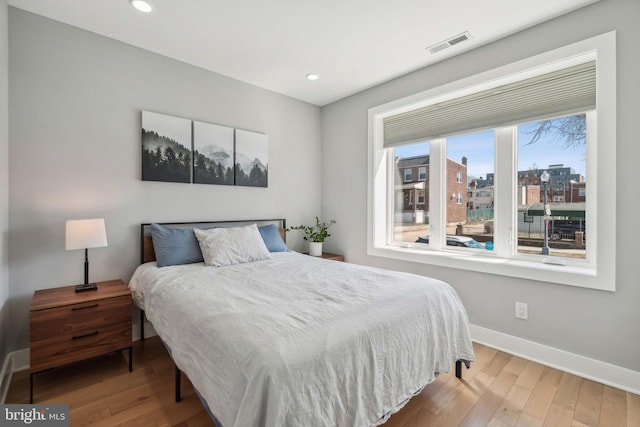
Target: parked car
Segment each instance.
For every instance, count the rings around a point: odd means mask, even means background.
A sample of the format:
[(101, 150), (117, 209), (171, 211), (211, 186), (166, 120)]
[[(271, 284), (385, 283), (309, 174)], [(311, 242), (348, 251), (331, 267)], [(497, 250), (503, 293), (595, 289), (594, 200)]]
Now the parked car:
[[(480, 249), (485, 249), (485, 245), (469, 237), (465, 236), (451, 235), (447, 235), (447, 245), (450, 246), (466, 247)], [(419, 236), (415, 243), (429, 243), (429, 236), (427, 235), (425, 236)]]

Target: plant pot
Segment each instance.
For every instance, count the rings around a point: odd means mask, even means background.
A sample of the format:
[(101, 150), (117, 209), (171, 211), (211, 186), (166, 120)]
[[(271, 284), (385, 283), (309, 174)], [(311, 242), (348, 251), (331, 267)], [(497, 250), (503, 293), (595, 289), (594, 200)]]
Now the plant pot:
[(314, 256), (321, 256), (322, 254), (322, 242), (309, 242), (309, 255)]

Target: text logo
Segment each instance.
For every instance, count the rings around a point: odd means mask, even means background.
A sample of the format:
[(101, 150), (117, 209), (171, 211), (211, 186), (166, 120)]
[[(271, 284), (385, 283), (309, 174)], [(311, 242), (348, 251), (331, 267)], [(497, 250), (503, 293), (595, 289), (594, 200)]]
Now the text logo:
[(65, 404), (35, 405), (5, 404), (0, 405), (0, 424), (3, 426), (16, 426), (69, 427), (69, 405)]

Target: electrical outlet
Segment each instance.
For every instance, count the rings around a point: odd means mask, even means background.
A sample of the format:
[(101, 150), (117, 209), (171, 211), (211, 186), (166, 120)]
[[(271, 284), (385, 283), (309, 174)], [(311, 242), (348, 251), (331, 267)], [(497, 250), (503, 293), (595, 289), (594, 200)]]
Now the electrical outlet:
[(516, 301), (515, 304), (515, 317), (519, 319), (528, 320), (528, 307), (527, 303), (520, 302)]

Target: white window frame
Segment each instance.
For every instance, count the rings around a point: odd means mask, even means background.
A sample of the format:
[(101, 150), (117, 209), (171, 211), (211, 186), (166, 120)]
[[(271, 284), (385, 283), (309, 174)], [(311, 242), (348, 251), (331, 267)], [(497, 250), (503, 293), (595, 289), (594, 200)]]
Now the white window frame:
[[(412, 180), (412, 169), (410, 168), (406, 168), (403, 173), (404, 175), (403, 180), (406, 184), (406, 182), (411, 182)], [(408, 171), (408, 175), (407, 173)]]
[(462, 182), (462, 174), (459, 170), (457, 173), (456, 171), (456, 183), (461, 184)]
[[(369, 255), (548, 282), (611, 291), (615, 291), (616, 179), (615, 174), (598, 172), (616, 169), (616, 35), (614, 31), (419, 93), (369, 110), (369, 131), (367, 251)], [(499, 86), (503, 84), (546, 73), (584, 62), (586, 57), (597, 60), (596, 93), (596, 111), (587, 113), (587, 182), (588, 190), (586, 223), (589, 234), (586, 260), (575, 260), (537, 255), (521, 255), (514, 252), (514, 232), (517, 228), (517, 214), (512, 207), (516, 205), (517, 178), (516, 143), (510, 144), (511, 149), (497, 149), (499, 140), (516, 138), (513, 125), (496, 129), (494, 190), (496, 227), (494, 237), (494, 251), (453, 251), (446, 247), (446, 229), (443, 225), (446, 213), (446, 138), (430, 140), (430, 224), (440, 224), (432, 230), (429, 245), (393, 242), (393, 191), (388, 191), (393, 161), (390, 150), (383, 147), (383, 122), (384, 118), (439, 102)], [(501, 204), (509, 205), (508, 209), (502, 208)]]

